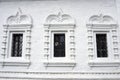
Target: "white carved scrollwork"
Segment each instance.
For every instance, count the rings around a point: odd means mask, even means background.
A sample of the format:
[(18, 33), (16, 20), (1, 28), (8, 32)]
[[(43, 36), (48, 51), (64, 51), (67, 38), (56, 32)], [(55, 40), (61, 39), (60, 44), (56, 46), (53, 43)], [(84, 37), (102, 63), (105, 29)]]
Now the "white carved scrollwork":
[(74, 24), (75, 22), (75, 21), (70, 15), (66, 14), (65, 15), (61, 9), (58, 13), (59, 14), (52, 14), (48, 16), (46, 20), (46, 24)]
[(89, 22), (92, 23), (109, 23), (114, 22), (113, 18), (112, 17), (107, 15), (100, 14), (98, 15), (94, 15), (89, 18)]
[(15, 24), (31, 24), (32, 23), (32, 19), (30, 15), (23, 14), (21, 9), (19, 8), (16, 14), (17, 15), (13, 15), (9, 17), (8, 18), (6, 23), (10, 25)]

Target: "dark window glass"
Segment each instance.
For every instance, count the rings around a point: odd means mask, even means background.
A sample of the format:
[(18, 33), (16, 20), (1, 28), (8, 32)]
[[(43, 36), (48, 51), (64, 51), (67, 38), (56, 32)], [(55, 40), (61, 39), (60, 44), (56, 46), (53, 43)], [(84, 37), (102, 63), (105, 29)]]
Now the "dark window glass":
[(96, 34), (96, 38), (97, 48), (97, 57), (108, 57), (108, 54), (107, 51), (108, 53), (107, 48), (107, 43), (106, 34)]
[(11, 56), (14, 57), (21, 57), (22, 56), (22, 52), (23, 38), (23, 34), (13, 34), (12, 37), (12, 46), (11, 53), (12, 51)]
[(65, 57), (65, 34), (54, 34), (54, 57)]

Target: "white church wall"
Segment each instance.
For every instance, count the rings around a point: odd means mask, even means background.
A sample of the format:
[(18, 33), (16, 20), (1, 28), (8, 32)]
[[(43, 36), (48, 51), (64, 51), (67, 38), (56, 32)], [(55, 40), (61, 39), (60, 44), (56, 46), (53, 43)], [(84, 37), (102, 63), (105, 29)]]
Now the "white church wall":
[[(0, 22), (0, 46), (2, 45), (3, 33), (3, 26), (6, 22), (6, 20), (9, 16), (14, 15), (15, 15), (19, 8), (21, 9), (23, 14), (27, 14), (31, 15), (33, 22), (32, 30), (31, 37), (32, 35), (31, 42), (31, 55), (30, 60), (31, 64), (30, 66), (26, 68), (27, 67), (6, 66), (1, 66), (1, 68), (0, 70), (4, 71), (38, 71), (42, 72), (47, 71), (72, 71), (79, 72), (84, 71), (82, 72), (95, 71), (118, 71), (118, 68), (114, 67), (99, 67), (91, 68), (88, 64), (89, 61), (88, 54), (87, 34), (87, 29), (86, 25), (89, 18), (93, 15), (97, 15), (102, 14), (112, 16), (112, 18), (116, 21), (117, 21), (119, 12), (119, 10), (118, 8), (118, 13), (117, 15), (116, 3), (117, 3), (117, 7), (119, 8), (119, 1), (117, 0), (118, 2), (118, 3), (116, 2), (115, 4), (114, 0), (72, 0), (50, 0), (51, 1), (48, 0), (44, 1), (18, 1), (4, 2), (0, 2)], [(74, 18), (76, 26), (75, 27), (75, 58), (76, 66), (72, 67), (45, 67), (43, 63), (44, 63), (44, 26), (46, 18), (51, 14), (58, 14), (59, 11), (61, 11), (61, 9), (64, 14), (68, 14)], [(2, 49), (0, 47), (0, 53), (2, 54)], [(2, 58), (2, 55), (1, 55), (0, 54), (0, 58)]]

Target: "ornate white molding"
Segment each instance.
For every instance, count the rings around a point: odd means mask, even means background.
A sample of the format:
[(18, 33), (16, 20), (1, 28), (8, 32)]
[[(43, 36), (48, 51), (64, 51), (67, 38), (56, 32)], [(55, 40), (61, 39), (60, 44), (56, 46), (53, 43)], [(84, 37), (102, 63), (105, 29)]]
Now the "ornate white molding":
[(29, 67), (30, 65), (30, 61), (28, 60), (22, 60), (22, 59), (19, 61), (15, 61), (14, 59), (14, 61), (9, 59), (8, 60), (0, 61), (0, 65), (1, 63), (3, 67), (6, 66), (13, 66), (20, 67), (18, 66), (22, 67), (21, 66), (25, 67), (25, 66)]
[(90, 67), (116, 67), (120, 66), (120, 62), (118, 61), (105, 61), (107, 62), (101, 61), (96, 61), (90, 60), (92, 61), (88, 61), (90, 62), (88, 63)]
[[(118, 25), (111, 16), (107, 15), (99, 14), (101, 15), (94, 15), (90, 17), (88, 23), (86, 25), (88, 29), (87, 31), (88, 33), (88, 50), (89, 56), (88, 54), (89, 59), (90, 59), (88, 63), (89, 63), (89, 66), (93, 67), (97, 66), (95, 67), (102, 67), (100, 66), (104, 67), (102, 66), (107, 67), (118, 67), (120, 66), (119, 57), (120, 59), (119, 55), (120, 57), (119, 53), (119, 49), (118, 44), (119, 46), (118, 41), (119, 43), (118, 38)], [(100, 32), (107, 33), (110, 35), (109, 37), (111, 41), (107, 42), (111, 44), (112, 45), (107, 47), (111, 47), (111, 52), (107, 54), (111, 54), (112, 56), (112, 53), (114, 57), (112, 58), (111, 56), (111, 58), (108, 62), (108, 59), (97, 59), (95, 54), (98, 54), (96, 53), (95, 52), (95, 45), (96, 47), (95, 42), (95, 35), (93, 34), (98, 33)]]
[(51, 25), (49, 24), (53, 25), (57, 25), (55, 24), (61, 25), (66, 24), (70, 25), (75, 24), (75, 20), (69, 15), (68, 14), (64, 14), (62, 10), (61, 10), (57, 13), (59, 14), (52, 14), (47, 17), (46, 20), (45, 24), (47, 25), (47, 24)]
[(100, 23), (104, 24), (103, 23), (107, 24), (108, 22), (108, 24), (113, 23), (115, 23), (114, 19), (110, 16), (108, 15), (98, 14), (100, 15), (94, 15), (89, 18), (89, 23), (93, 24), (97, 23), (101, 24)]
[[(30, 65), (30, 60), (31, 44), (31, 33), (32, 23), (32, 19), (31, 17), (27, 15), (22, 13), (21, 9), (18, 9), (18, 10), (17, 14), (12, 16), (8, 17), (5, 25), (3, 25), (4, 29), (3, 40), (2, 45), (3, 43), (2, 50), (2, 54), (1, 54), (3, 57), (3, 59), (0, 59), (0, 63), (4, 66), (13, 66), (20, 65), (18, 66), (22, 65), (20, 66)], [(25, 42), (24, 40), (26, 47), (24, 47), (25, 49), (24, 56), (25, 54), (24, 58), (18, 59), (17, 60), (19, 61), (17, 61), (14, 59), (9, 58), (8, 55), (10, 55), (9, 49), (10, 45), (9, 47), (10, 41), (9, 43), (10, 39), (10, 34), (13, 32), (17, 32), (15, 33), (20, 32), (21, 32), (25, 34)]]
[[(45, 44), (44, 50), (45, 54), (44, 52), (44, 58), (47, 60), (44, 62), (45, 66), (67, 66), (72, 67), (74, 65), (75, 67), (75, 38), (74, 33), (75, 35), (75, 29), (74, 31), (75, 27), (75, 21), (71, 16), (67, 14), (62, 14), (64, 13), (60, 10), (61, 11), (57, 13), (59, 14), (53, 14), (48, 16), (44, 25), (45, 33), (44, 37), (45, 39), (44, 46)], [(70, 55), (68, 56), (67, 57), (67, 58), (69, 57), (69, 59), (65, 59), (63, 61), (59, 60), (59, 62), (55, 62), (55, 60), (53, 60), (49, 57), (52, 55), (51, 50), (52, 52), (51, 46), (52, 44), (51, 39), (52, 41), (52, 37), (51, 35), (55, 32), (62, 33), (66, 33), (70, 35), (66, 37), (68, 38), (66, 39), (69, 39), (69, 41), (67, 41), (69, 45), (66, 46), (69, 46), (67, 49), (69, 53), (65, 53)], [(66, 62), (69, 61), (71, 62)]]
[(0, 75), (3, 75), (1, 76), (0, 77), (0, 79), (4, 80), (5, 78), (5, 80), (8, 79), (16, 79), (35, 80), (37, 79), (48, 80), (46, 79), (53, 80), (53, 79), (56, 80), (60, 79), (67, 80), (73, 79), (78, 80), (119, 80), (120, 78), (120, 72), (113, 72), (115, 71), (109, 72), (28, 72), (22, 71), (24, 72), (20, 71), (22, 72), (12, 71), (0, 71)]
[(76, 64), (75, 60), (74, 62), (70, 61), (69, 62), (67, 61), (62, 62), (58, 61), (57, 62), (55, 61), (48, 61), (50, 62), (47, 61), (43, 63), (45, 64), (44, 65), (47, 67), (74, 67)]
[(16, 25), (23, 24), (32, 24), (32, 19), (30, 15), (24, 14), (23, 14), (21, 9), (19, 8), (16, 14), (17, 15), (12, 15), (7, 18), (7, 22), (5, 22), (9, 25), (13, 25), (18, 24)]

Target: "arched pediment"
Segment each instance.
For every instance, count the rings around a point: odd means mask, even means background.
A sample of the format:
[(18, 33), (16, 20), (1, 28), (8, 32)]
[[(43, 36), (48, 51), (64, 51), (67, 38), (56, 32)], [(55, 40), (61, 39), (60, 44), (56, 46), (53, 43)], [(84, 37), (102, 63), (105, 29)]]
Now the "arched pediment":
[(7, 22), (5, 22), (9, 25), (20, 24), (32, 24), (32, 19), (30, 15), (24, 14), (22, 12), (20, 8), (17, 13), (15, 14), (17, 15), (12, 15), (7, 18)]
[(61, 11), (57, 14), (52, 14), (48, 16), (46, 20), (46, 24), (75, 24), (75, 22), (73, 18), (69, 15), (67, 14), (63, 14)]
[(89, 23), (93, 23), (91, 24), (98, 23), (115, 23), (114, 19), (110, 16), (109, 15), (105, 15), (102, 14), (98, 15), (94, 15), (89, 18)]

